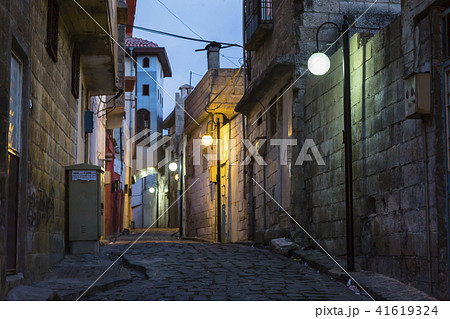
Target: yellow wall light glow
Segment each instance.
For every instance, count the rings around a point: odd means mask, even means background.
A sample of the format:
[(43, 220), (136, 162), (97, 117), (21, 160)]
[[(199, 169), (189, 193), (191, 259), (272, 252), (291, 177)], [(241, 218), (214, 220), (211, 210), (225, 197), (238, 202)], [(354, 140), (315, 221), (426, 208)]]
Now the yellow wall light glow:
[(207, 134), (203, 136), (201, 140), (203, 145), (205, 146), (209, 146), (212, 145), (213, 141), (213, 137), (211, 135)]

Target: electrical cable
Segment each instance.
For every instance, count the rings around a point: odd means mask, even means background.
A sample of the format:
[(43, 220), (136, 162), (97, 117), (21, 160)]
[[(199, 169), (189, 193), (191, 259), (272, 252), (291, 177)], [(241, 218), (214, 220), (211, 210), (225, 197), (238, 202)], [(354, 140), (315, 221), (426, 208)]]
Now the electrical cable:
[[(105, 106), (104, 108), (100, 109), (98, 109), (94, 114), (98, 117), (96, 118), (100, 118), (109, 114), (116, 109), (116, 108), (115, 104), (113, 107), (109, 107)], [(107, 101), (103, 101), (100, 96), (99, 98), (100, 102), (101, 102), (106, 105), (107, 104), (114, 100), (114, 101), (121, 97), (123, 95), (124, 91), (124, 90), (115, 86), (115, 87), (118, 92), (111, 98)], [(100, 115), (98, 114), (102, 112), (106, 112), (104, 114)]]
[(200, 38), (204, 39), (201, 36), (192, 29), (185, 23), (174, 13), (160, 0), (157, 0), (166, 10), (178, 20), (193, 33)]
[[(179, 17), (164, 4), (161, 0), (157, 0), (167, 11), (179, 21), (194, 34), (200, 38), (200, 39), (191, 38), (168, 33), (169, 32), (165, 32), (154, 30), (150, 31), (151, 29), (144, 30), (145, 31), (155, 32), (156, 33), (163, 34), (180, 38), (187, 39), (185, 40), (201, 41), (209, 43), (214, 42), (212, 41), (208, 41), (204, 39), (201, 35), (196, 32)], [(220, 42), (214, 41), (216, 42), (227, 47), (231, 47), (235, 46), (242, 47), (242, 46), (235, 44), (231, 44)], [(234, 62), (228, 57), (222, 54), (220, 55), (229, 61), (235, 66), (238, 67), (240, 66)], [(139, 27), (136, 28), (143, 30), (144, 29), (145, 28)]]
[(204, 75), (197, 73), (191, 71), (192, 74), (198, 76), (203, 77)]
[(184, 36), (171, 33), (152, 29), (147, 28), (133, 25), (129, 25), (127, 24), (126, 26), (135, 28), (140, 30), (149, 32), (157, 34), (169, 36), (183, 39), (187, 40), (200, 42), (207, 43), (215, 42), (225, 46), (235, 47), (239, 47), (241, 48), (244, 46), (235, 43), (235, 44), (223, 42), (200, 39)]

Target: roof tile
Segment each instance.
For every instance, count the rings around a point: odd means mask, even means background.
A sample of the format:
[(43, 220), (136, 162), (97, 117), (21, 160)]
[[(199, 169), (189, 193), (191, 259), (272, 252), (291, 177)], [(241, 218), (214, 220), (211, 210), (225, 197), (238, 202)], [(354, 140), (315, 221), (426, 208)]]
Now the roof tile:
[(127, 38), (125, 44), (127, 48), (155, 48), (159, 46), (155, 43), (151, 41), (146, 40), (139, 38), (133, 37), (131, 38)]

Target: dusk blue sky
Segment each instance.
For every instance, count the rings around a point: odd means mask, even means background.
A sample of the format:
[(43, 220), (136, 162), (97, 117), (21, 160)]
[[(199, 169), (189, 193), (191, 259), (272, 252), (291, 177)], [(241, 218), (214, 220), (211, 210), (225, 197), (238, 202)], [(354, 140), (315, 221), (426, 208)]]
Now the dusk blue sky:
[[(194, 31), (205, 39), (225, 42), (242, 44), (242, 0), (161, 0), (164, 4)], [(164, 95), (164, 119), (173, 109), (175, 104), (173, 100), (175, 94), (180, 86), (189, 82), (190, 71), (203, 75), (206, 73), (207, 67), (206, 51), (196, 52), (194, 50), (204, 48), (206, 43), (196, 42), (164, 36), (135, 29), (132, 36), (153, 41), (161, 47), (165, 47), (172, 67), (173, 77), (165, 79), (165, 89), (171, 96)], [(198, 37), (166, 10), (162, 4), (155, 0), (137, 0), (135, 25), (196, 38)], [(221, 67), (234, 68), (241, 63), (242, 48), (228, 48), (220, 51), (237, 65), (233, 64), (225, 58), (221, 56)], [(193, 74), (192, 79), (193, 87), (201, 80), (201, 76)]]

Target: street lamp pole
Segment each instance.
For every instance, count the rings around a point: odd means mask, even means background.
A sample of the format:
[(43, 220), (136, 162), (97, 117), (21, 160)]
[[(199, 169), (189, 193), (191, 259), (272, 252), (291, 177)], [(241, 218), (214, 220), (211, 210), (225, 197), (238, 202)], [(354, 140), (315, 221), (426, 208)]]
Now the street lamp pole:
[(157, 221), (156, 219), (157, 224), (156, 226), (158, 229), (160, 224), (159, 221), (159, 184), (158, 179), (159, 175), (157, 176), (156, 187), (156, 193), (155, 191), (156, 197), (156, 215)]
[(350, 71), (350, 62), (349, 25), (347, 16), (344, 16), (344, 22), (341, 28), (335, 22), (325, 22), (318, 27), (316, 34), (317, 52), (312, 55), (308, 61), (308, 67), (311, 72), (316, 75), (323, 75), (328, 72), (330, 65), (329, 58), (323, 53), (319, 52), (319, 42), (318, 35), (321, 28), (327, 24), (331, 24), (335, 26), (342, 35), (343, 41), (343, 107), (344, 123), (343, 140), (345, 155), (345, 196), (346, 212), (347, 268), (348, 271), (355, 271), (354, 258), (354, 244), (353, 199), (353, 185), (352, 162), (352, 135), (351, 128), (352, 124), (351, 117), (351, 94)]
[(347, 271), (354, 271), (354, 229), (353, 206), (353, 184), (352, 161), (352, 148), (351, 97), (350, 68), (350, 55), (349, 32), (349, 24), (346, 16), (344, 16), (344, 22), (342, 26), (343, 38), (343, 73), (344, 71), (343, 82), (344, 122), (344, 137), (345, 159), (345, 178), (346, 214), (347, 246)]
[(217, 204), (217, 215), (216, 219), (217, 231), (217, 239), (219, 243), (222, 241), (222, 234), (221, 229), (222, 228), (221, 221), (222, 223), (221, 216), (221, 177), (220, 168), (221, 170), (220, 163), (221, 159), (220, 154), (221, 154), (220, 145), (220, 120), (218, 116), (217, 121), (217, 158), (216, 157), (217, 163), (217, 200), (216, 198)]

